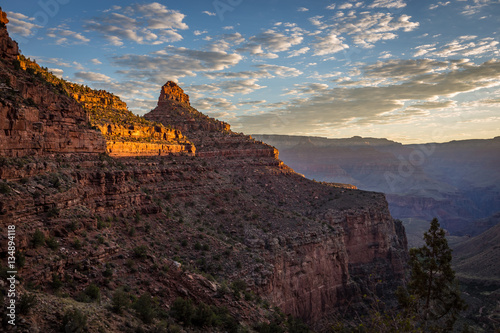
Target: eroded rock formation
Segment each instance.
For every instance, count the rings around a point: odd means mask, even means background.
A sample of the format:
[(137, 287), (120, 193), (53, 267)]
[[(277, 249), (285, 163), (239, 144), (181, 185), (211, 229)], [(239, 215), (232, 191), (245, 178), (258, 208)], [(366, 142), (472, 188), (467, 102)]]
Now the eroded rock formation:
[[(47, 332), (59, 329), (64, 312), (77, 306), (89, 314), (90, 332), (127, 330), (128, 325), (145, 325), (129, 309), (122, 315), (111, 314), (108, 306), (114, 292), (125, 285), (135, 298), (148, 293), (157, 298), (160, 309), (167, 312), (177, 297), (228, 308), (228, 313), (239, 323), (248, 326), (269, 320), (275, 311), (261, 306), (260, 298), (290, 314), (304, 319), (313, 326), (327, 328), (329, 317), (363, 304), (363, 294), (385, 297), (393, 292), (403, 276), (406, 248), (403, 228), (390, 217), (383, 194), (326, 185), (306, 179), (282, 163), (275, 148), (258, 142), (247, 136), (231, 132), (227, 124), (207, 117), (192, 108), (183, 92), (170, 84), (163, 88), (158, 106), (145, 117), (163, 123), (163, 127), (140, 129), (141, 120), (134, 118), (133, 128), (118, 124), (99, 124), (101, 131), (93, 131), (80, 122), (86, 111), (70, 97), (58, 99), (37, 80), (29, 85), (16, 83), (15, 87), (26, 87), (26, 98), (31, 97), (38, 107), (27, 108), (32, 112), (18, 113), (28, 120), (23, 123), (12, 116), (12, 104), (7, 95), (2, 95), (0, 106), (9, 112), (0, 114), (2, 124), (25, 134), (25, 141), (8, 138), (0, 153), (0, 226), (16, 224), (17, 246), (26, 258), (26, 264), (18, 269), (24, 280), (18, 289), (27, 292), (27, 284), (40, 287), (37, 295), (45, 301), (38, 303), (24, 322)], [(29, 138), (38, 135), (34, 121), (42, 118), (42, 133), (52, 133), (56, 143), (63, 133), (44, 128), (81, 128), (81, 135), (95, 134), (90, 147), (98, 146), (103, 152), (106, 137), (111, 155), (118, 151), (129, 152), (128, 156), (142, 155), (142, 158), (113, 158), (104, 154), (62, 154), (56, 157), (44, 154), (14, 158), (12, 146), (16, 143), (27, 150)], [(157, 142), (144, 142), (171, 134), (167, 140), (182, 140), (185, 134), (199, 149), (197, 156), (172, 155), (172, 146), (159, 147)], [(89, 307), (79, 302), (69, 303), (57, 296), (63, 293), (77, 299), (91, 283), (100, 287), (102, 302)], [(67, 146), (59, 144), (40, 150), (56, 153), (75, 152), (74, 144)], [(105, 107), (110, 118), (130, 116), (117, 109)], [(35, 234), (36, 230), (48, 241), (37, 245)], [(99, 105), (99, 99), (85, 99), (80, 102)], [(5, 242), (5, 233), (0, 235), (0, 241)], [(4, 72), (11, 73), (14, 69), (8, 67)], [(225, 287), (226, 281), (231, 284), (231, 290)]]
[(29, 155), (40, 155), (58, 153), (101, 153), (105, 151), (105, 140), (99, 133), (90, 127), (86, 111), (75, 101), (54, 91), (42, 83), (38, 77), (34, 77), (19, 68), (17, 43), (10, 39), (5, 24), (7, 20), (4, 12), (0, 12), (3, 21), (0, 27), (0, 52), (3, 60), (0, 65), (0, 155), (4, 156), (17, 157)]
[(230, 130), (230, 125), (226, 123), (206, 116), (189, 105), (189, 96), (184, 93), (184, 91), (173, 82), (168, 81), (161, 89), (157, 107), (153, 110), (144, 116), (146, 119), (160, 123), (167, 124), (187, 135), (197, 148), (197, 154), (204, 157), (231, 156), (241, 154), (248, 157), (273, 157), (278, 158), (278, 152), (274, 147), (264, 144), (255, 142), (249, 137), (242, 134), (235, 133)]

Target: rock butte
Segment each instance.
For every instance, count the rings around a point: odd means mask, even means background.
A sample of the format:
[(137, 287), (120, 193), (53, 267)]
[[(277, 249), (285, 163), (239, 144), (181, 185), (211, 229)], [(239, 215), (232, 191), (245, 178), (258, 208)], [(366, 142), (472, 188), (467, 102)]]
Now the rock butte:
[[(383, 194), (325, 185), (304, 178), (282, 163), (275, 148), (257, 141), (248, 136), (232, 132), (228, 124), (207, 117), (190, 106), (189, 99), (177, 85), (169, 82), (162, 88), (158, 106), (144, 117), (172, 128), (170, 132), (147, 129), (126, 128), (111, 122), (98, 130), (90, 126), (86, 110), (73, 98), (55, 91), (33, 75), (14, 66), (15, 57), (0, 63), (0, 76), (3, 80), (0, 108), (0, 177), (3, 181), (0, 196), (0, 223), (2, 230), (15, 223), (17, 247), (26, 255), (26, 265), (18, 270), (24, 281), (18, 287), (24, 291), (27, 284), (38, 285), (44, 301), (37, 304), (23, 326), (36, 326), (45, 333), (59, 328), (64, 312), (69, 309), (66, 301), (57, 296), (52, 286), (57, 279), (64, 281), (60, 291), (74, 298), (92, 283), (100, 286), (104, 305), (120, 285), (127, 286), (136, 297), (146, 292), (160, 299), (160, 306), (166, 311), (176, 297), (190, 298), (195, 301), (228, 308), (231, 315), (247, 325), (268, 321), (274, 309), (265, 309), (255, 300), (243, 298), (224, 290), (221, 281), (245, 281), (247, 289), (286, 313), (302, 318), (319, 330), (328, 326), (332, 317), (363, 307), (363, 295), (389, 296), (403, 279), (406, 256), (406, 240), (403, 226), (392, 219)], [(91, 311), (91, 331), (123, 331), (125, 323), (141, 321), (128, 313), (124, 316), (114, 315), (102, 304), (93, 304), (84, 311)], [(180, 142), (186, 138), (196, 146), (196, 155), (147, 156), (156, 151), (177, 152), (173, 148), (154, 146), (154, 136), (168, 134)], [(12, 54), (14, 44), (3, 26), (0, 30), (0, 54)], [(33, 236), (36, 229), (57, 243), (59, 247), (33, 246)], [(103, 154), (108, 149), (126, 151), (133, 155), (146, 155), (141, 158), (113, 157)], [(103, 100), (79, 98), (79, 102), (99, 104)], [(195, 242), (202, 243), (208, 251), (196, 250)], [(0, 240), (4, 245), (6, 233), (2, 233)], [(215, 276), (215, 282), (208, 279), (209, 274)], [(2, 246), (2, 256), (6, 256), (6, 248)], [(92, 96), (102, 94), (93, 90)]]

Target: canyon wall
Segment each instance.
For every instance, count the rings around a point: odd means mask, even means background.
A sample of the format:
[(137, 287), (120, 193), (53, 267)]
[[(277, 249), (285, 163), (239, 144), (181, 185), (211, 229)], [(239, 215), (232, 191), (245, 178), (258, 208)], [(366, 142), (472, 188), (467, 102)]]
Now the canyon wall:
[[(406, 257), (406, 242), (403, 228), (391, 218), (383, 194), (314, 182), (296, 173), (279, 160), (276, 148), (231, 131), (229, 125), (203, 115), (190, 106), (189, 99), (177, 85), (168, 82), (161, 90), (158, 106), (146, 116), (147, 120), (131, 115), (119, 101), (108, 94), (81, 87), (78, 99), (89, 113), (95, 129), (90, 128), (86, 111), (78, 102), (63, 93), (67, 87), (61, 82), (60, 89), (40, 79), (36, 71), (15, 69), (15, 64), (2, 64), (2, 75), (9, 77), (11, 90), (2, 89), (0, 123), (8, 129), (1, 133), (0, 166), (0, 226), (16, 225), (16, 245), (27, 261), (19, 270), (22, 292), (37, 289), (42, 300), (24, 322), (46, 332), (57, 330), (65, 311), (79, 306), (88, 312), (91, 332), (128, 330), (126, 324), (137, 319), (130, 311), (122, 315), (112, 314), (107, 306), (116, 291), (125, 286), (135, 298), (148, 293), (157, 299), (159, 308), (167, 313), (177, 297), (228, 308), (228, 313), (248, 328), (278, 313), (262, 305), (266, 301), (320, 329), (328, 327), (330, 318), (348, 310), (363, 308), (364, 294), (389, 300), (397, 285), (402, 282)], [(86, 307), (58, 296), (63, 294), (77, 300), (90, 284), (100, 287), (102, 302)], [(1, 234), (0, 241), (5, 243), (7, 234)], [(27, 107), (14, 108), (16, 102)], [(41, 233), (46, 241), (38, 242)]]
[(3, 21), (0, 27), (0, 52), (2, 59), (0, 66), (0, 152), (1, 156), (16, 157), (31, 155), (41, 155), (59, 153), (101, 153), (105, 151), (105, 142), (100, 133), (92, 129), (89, 124), (87, 114), (83, 108), (74, 100), (61, 94), (45, 84), (42, 79), (27, 73), (19, 67), (17, 43), (10, 39), (5, 25), (6, 21), (5, 13), (1, 12)]

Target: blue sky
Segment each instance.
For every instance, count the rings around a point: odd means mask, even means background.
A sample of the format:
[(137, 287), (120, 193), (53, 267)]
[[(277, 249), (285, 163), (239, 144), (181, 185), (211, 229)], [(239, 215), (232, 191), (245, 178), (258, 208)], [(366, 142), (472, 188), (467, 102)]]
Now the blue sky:
[(250, 133), (305, 135), (333, 137), (367, 136), (384, 137), (404, 143), (440, 142), (458, 139), (489, 138), (500, 135), (500, 0), (451, 0), (447, 1), (399, 0), (336, 1), (330, 0), (301, 1), (291, 0), (139, 1), (24, 0), (1, 3), (10, 20), (8, 27), (11, 36), (19, 42), (22, 52), (66, 79), (113, 92), (123, 98), (134, 113), (143, 114), (155, 107), (161, 85), (173, 79), (190, 95), (192, 105), (201, 111), (231, 124), (234, 130)]

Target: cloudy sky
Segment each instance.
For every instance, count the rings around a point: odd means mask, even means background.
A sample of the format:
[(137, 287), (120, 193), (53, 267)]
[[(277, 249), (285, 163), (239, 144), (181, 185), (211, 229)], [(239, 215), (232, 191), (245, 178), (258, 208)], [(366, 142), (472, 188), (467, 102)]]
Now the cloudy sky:
[(3, 10), (8, 13), (10, 35), (19, 42), (22, 52), (66, 79), (113, 92), (123, 98), (134, 113), (143, 114), (155, 107), (161, 85), (170, 80), (177, 81), (189, 95), (193, 106), (211, 116), (229, 122), (234, 130), (250, 133), (309, 135), (339, 138), (354, 136), (384, 137), (404, 143), (433, 142), (475, 138), (489, 138), (500, 135), (500, 0), (341, 0), (196, 0), (176, 1), (86, 0), (24, 0), (2, 3)]

